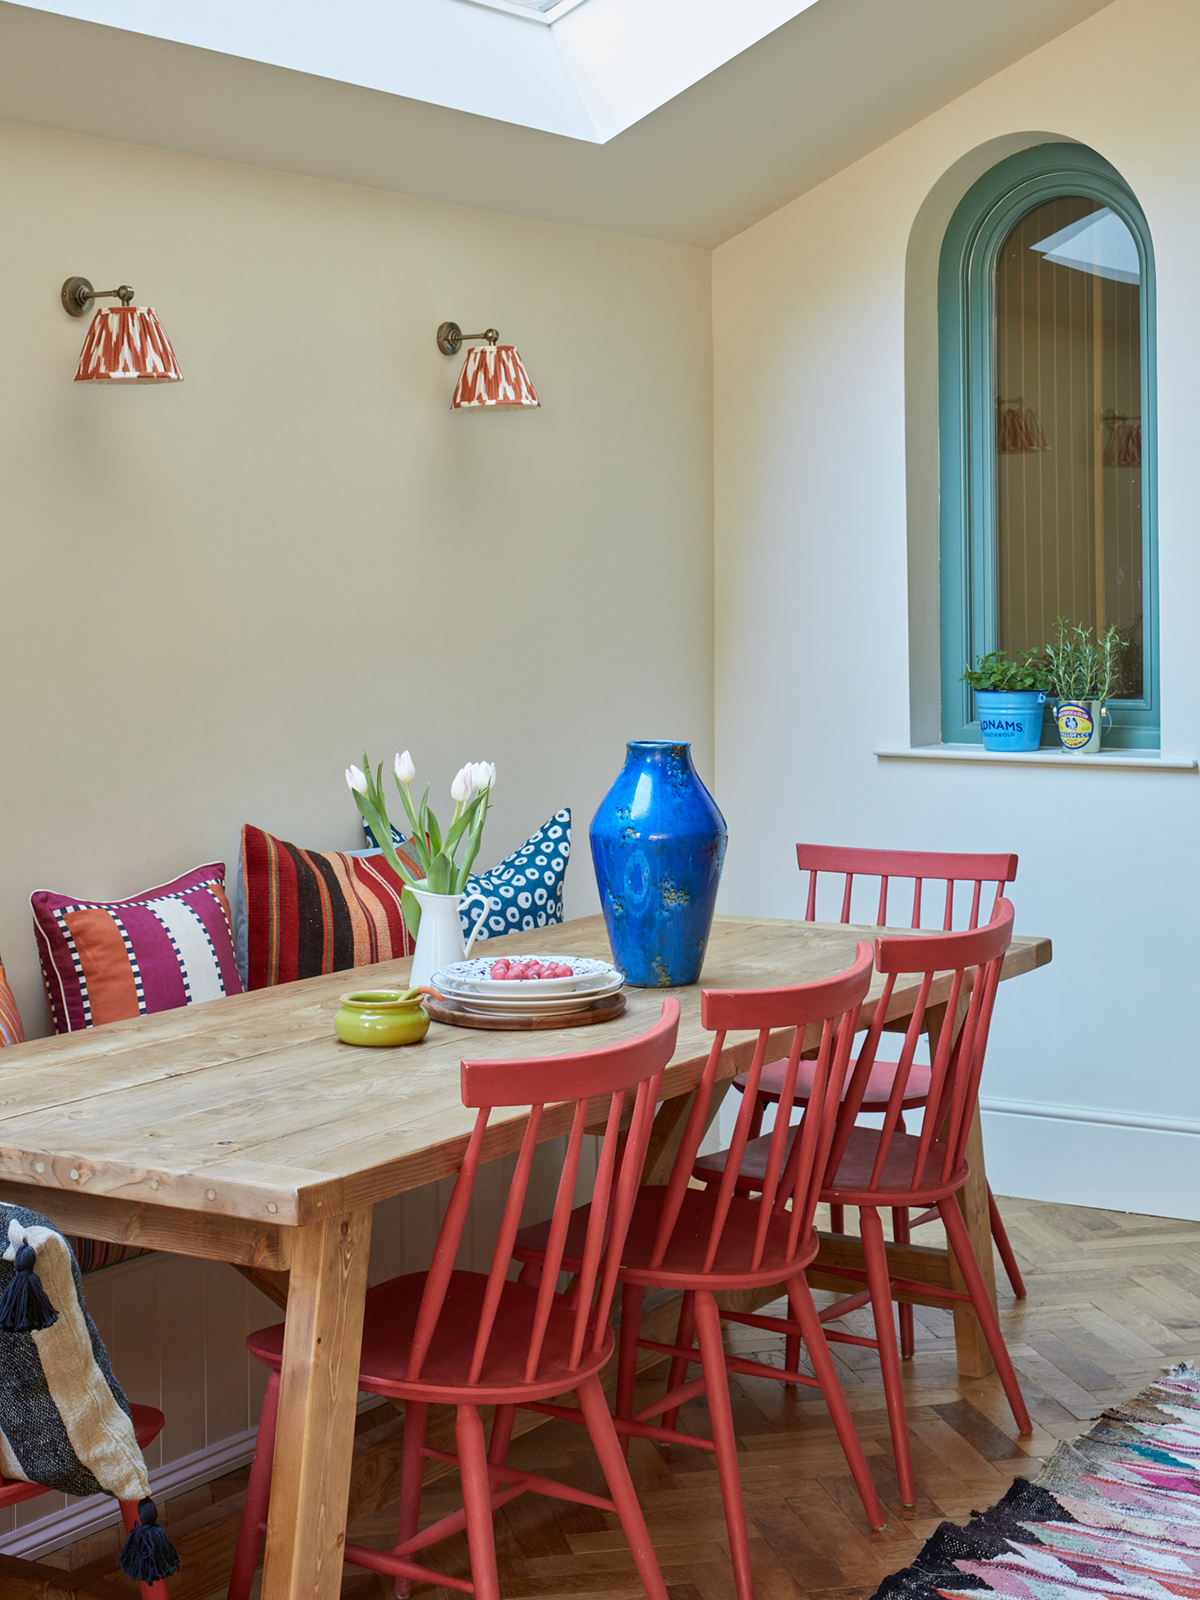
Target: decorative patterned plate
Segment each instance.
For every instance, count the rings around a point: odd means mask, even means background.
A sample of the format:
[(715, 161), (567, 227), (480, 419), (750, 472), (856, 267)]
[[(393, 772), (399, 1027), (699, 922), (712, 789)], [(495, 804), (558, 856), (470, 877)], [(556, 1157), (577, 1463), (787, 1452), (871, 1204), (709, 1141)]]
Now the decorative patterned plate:
[(436, 983), (432, 985), (447, 1001), (465, 1006), (475, 1011), (493, 1013), (499, 1015), (508, 1013), (537, 1014), (563, 1014), (583, 1008), (599, 1000), (608, 998), (620, 992), (624, 983), (619, 974), (615, 974), (612, 981), (600, 988), (546, 996), (529, 996), (504, 997), (462, 992), (443, 987)]
[(610, 961), (591, 958), (542, 954), (523, 954), (506, 958), (511, 962), (554, 962), (572, 968), (572, 976), (549, 979), (503, 980), (490, 978), (491, 970), (499, 956), (476, 958), (446, 965), (433, 974), (431, 985), (443, 992), (450, 990), (460, 995), (486, 994), (496, 998), (503, 996), (533, 997), (603, 988), (617, 973)]

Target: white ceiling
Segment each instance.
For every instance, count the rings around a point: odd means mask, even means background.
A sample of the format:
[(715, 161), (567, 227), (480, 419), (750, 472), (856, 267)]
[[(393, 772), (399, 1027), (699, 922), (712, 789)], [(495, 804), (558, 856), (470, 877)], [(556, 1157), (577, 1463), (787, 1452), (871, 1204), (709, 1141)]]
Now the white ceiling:
[[(304, 66), (254, 58), (248, 30), (282, 1), (80, 0), (73, 10), (120, 11), (130, 26), (122, 28), (0, 0), (0, 116), (18, 121), (356, 183), (486, 209), (710, 246), (720, 243), (1004, 66), (1104, 7), (1111, 0), (811, 0), (798, 15), (796, 0), (742, 0), (716, 8), (713, 0), (586, 0), (553, 25), (460, 0), (340, 0), (337, 10), (297, 0), (286, 9), (297, 23), (281, 34), (258, 31), (258, 56), (291, 56)], [(746, 12), (761, 27), (773, 6), (791, 18), (703, 76), (697, 51), (659, 34), (653, 72), (629, 50), (574, 60), (570, 73), (528, 78), (527, 95), (483, 115), (424, 98), (354, 81), (346, 62), (357, 48), (361, 77), (370, 64), (359, 45), (312, 33), (312, 15), (340, 17), (351, 4), (381, 13), (432, 7), (459, 19), (472, 60), (491, 23), (526, 31), (565, 55), (563, 29), (590, 14), (628, 22), (630, 8), (664, 17), (679, 5)], [(167, 15), (212, 27), (222, 15), (243, 29), (238, 52), (148, 34), (134, 22), (162, 30)], [(509, 114), (545, 111), (550, 81), (561, 115), (576, 117), (575, 134), (519, 125)], [(444, 100), (452, 100), (472, 76), (460, 51), (437, 64)], [(637, 107), (669, 92), (647, 115)]]

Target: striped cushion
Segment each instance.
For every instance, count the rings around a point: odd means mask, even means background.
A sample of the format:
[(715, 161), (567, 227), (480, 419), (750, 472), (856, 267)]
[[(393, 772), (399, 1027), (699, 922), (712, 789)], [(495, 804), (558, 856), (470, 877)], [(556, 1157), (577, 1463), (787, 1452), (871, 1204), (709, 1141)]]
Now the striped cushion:
[(410, 955), (415, 945), (404, 924), (401, 909), (403, 883), (381, 856), (356, 857), (346, 852), (304, 850), (247, 824), (242, 831), (242, 863), (246, 932), (247, 989), (255, 989)]
[(64, 1235), (74, 1254), (82, 1273), (87, 1274), (152, 1252), (140, 1248), (113, 1242), (89, 1239), (81, 1236)]
[(14, 997), (8, 984), (2, 963), (0, 966), (0, 1047), (24, 1042), (25, 1037)]
[(34, 892), (30, 900), (53, 1027), (61, 1033), (164, 1010), (243, 991), (235, 963), (223, 863), (203, 866), (171, 882), (122, 901), (90, 902), (47, 891)]

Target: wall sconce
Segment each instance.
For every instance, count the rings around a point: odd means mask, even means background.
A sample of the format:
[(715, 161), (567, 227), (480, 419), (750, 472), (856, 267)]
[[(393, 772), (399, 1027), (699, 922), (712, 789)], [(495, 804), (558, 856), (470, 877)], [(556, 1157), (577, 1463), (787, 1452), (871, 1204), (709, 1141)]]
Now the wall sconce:
[(63, 305), (69, 314), (78, 318), (90, 310), (98, 298), (118, 298), (121, 306), (98, 309), (88, 329), (75, 376), (75, 382), (109, 380), (122, 383), (157, 383), (183, 380), (174, 353), (153, 308), (132, 306), (133, 288), (125, 284), (112, 291), (95, 291), (88, 279), (77, 276), (66, 279), (60, 292)]
[(439, 325), (436, 337), (439, 350), (446, 355), (456, 355), (464, 341), (485, 340), (483, 347), (469, 350), (451, 404), (452, 409), (484, 407), (537, 407), (541, 405), (515, 346), (498, 345), (499, 333), (493, 327), (474, 335), (464, 335), (456, 323), (450, 321)]

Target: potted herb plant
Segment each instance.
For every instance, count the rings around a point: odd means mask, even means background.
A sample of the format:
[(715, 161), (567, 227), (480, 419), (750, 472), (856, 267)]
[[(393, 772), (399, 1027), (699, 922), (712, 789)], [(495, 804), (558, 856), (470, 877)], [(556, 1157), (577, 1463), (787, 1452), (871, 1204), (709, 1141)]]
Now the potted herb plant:
[(1120, 637), (1114, 623), (1101, 634), (1060, 618), (1056, 621), (1056, 640), (1045, 652), (1050, 678), (1050, 687), (1056, 699), (1055, 717), (1062, 749), (1085, 753), (1099, 751), (1102, 735), (1102, 722), (1108, 700), (1118, 676), (1119, 651), (1129, 643)]
[(1037, 749), (1040, 741), (1044, 702), (1051, 685), (1046, 659), (1036, 647), (1011, 658), (998, 649), (976, 660), (978, 665), (965, 671), (961, 679), (974, 689), (984, 749), (991, 751), (1025, 752)]

